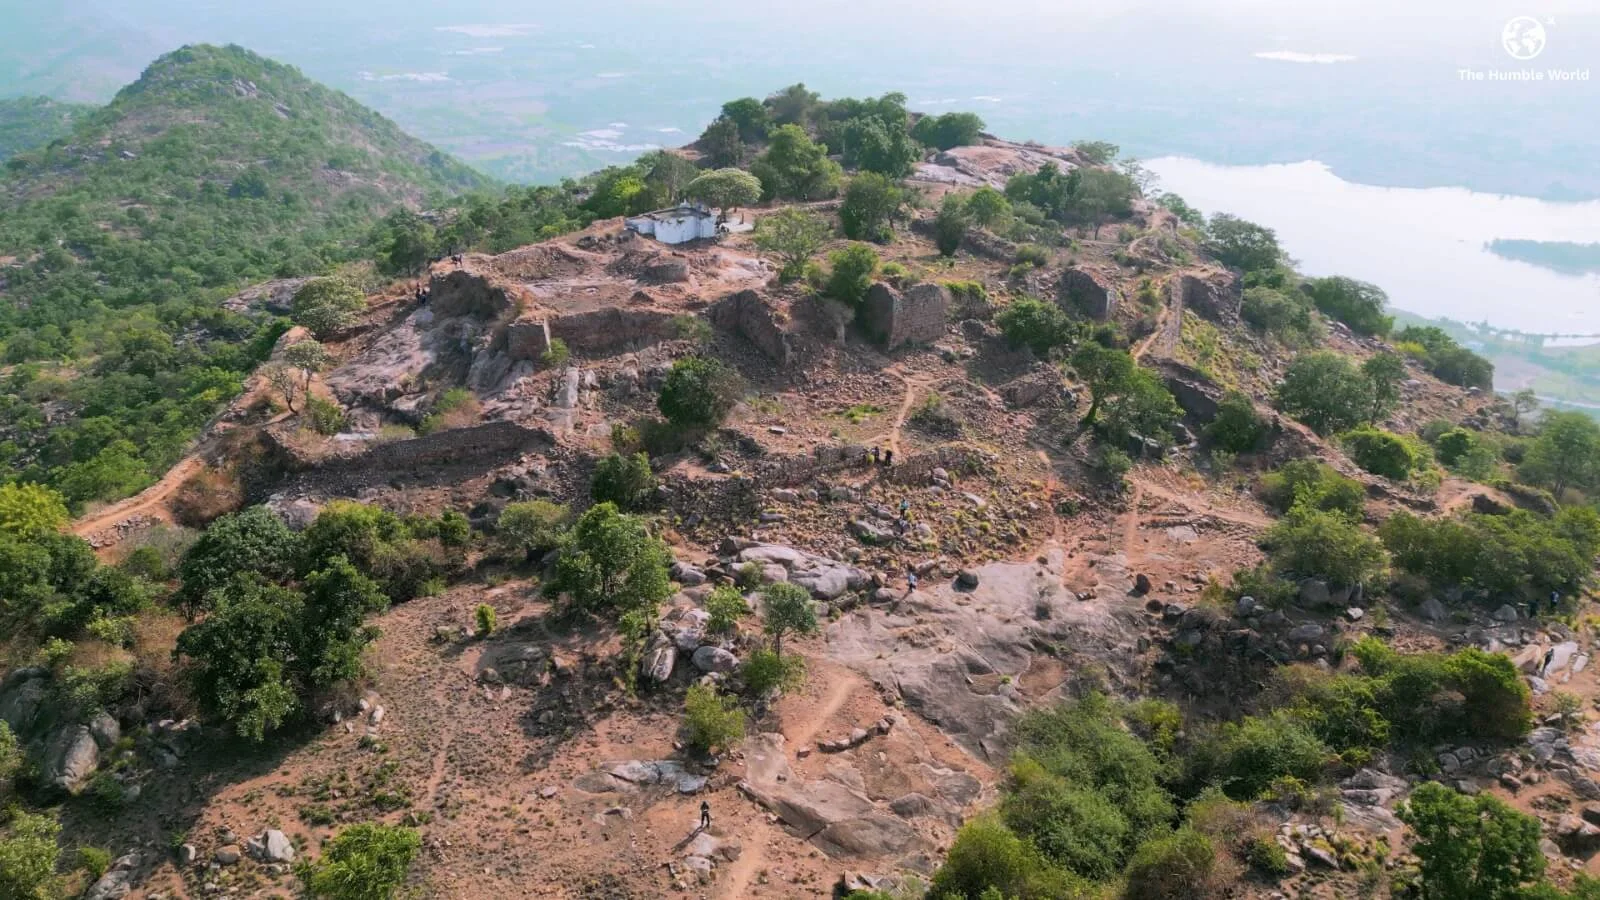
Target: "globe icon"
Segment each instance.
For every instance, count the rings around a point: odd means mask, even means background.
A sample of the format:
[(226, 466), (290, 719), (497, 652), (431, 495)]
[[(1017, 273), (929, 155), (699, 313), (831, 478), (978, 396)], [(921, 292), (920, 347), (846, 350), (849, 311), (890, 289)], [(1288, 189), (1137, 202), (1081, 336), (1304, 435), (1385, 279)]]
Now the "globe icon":
[(1526, 16), (1519, 16), (1508, 21), (1502, 31), (1502, 44), (1507, 53), (1515, 59), (1525, 61), (1535, 59), (1546, 47), (1546, 34), (1544, 26), (1536, 19)]

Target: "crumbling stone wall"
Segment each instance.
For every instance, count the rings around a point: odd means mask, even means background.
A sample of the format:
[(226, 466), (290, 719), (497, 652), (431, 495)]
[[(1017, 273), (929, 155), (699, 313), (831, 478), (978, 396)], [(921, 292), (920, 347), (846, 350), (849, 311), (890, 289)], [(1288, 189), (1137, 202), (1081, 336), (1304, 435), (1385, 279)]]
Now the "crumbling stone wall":
[(1114, 316), (1120, 303), (1120, 296), (1116, 288), (1089, 271), (1076, 268), (1068, 268), (1063, 272), (1059, 281), (1057, 303), (1064, 308), (1101, 321), (1107, 321)]
[(521, 307), (521, 299), (516, 288), (465, 270), (458, 269), (433, 275), (429, 285), (430, 304), (436, 316), (443, 317), (471, 316), (493, 320), (513, 313)]
[(788, 366), (793, 359), (794, 349), (790, 336), (783, 328), (772, 305), (760, 294), (753, 290), (745, 290), (727, 297), (710, 307), (708, 317), (714, 326), (740, 335), (751, 342), (767, 357), (782, 366)]
[(908, 343), (931, 343), (944, 335), (951, 305), (949, 291), (941, 285), (930, 283), (917, 284), (900, 293), (880, 281), (870, 288), (861, 311), (861, 322), (868, 332), (891, 350)]
[(1192, 273), (1181, 273), (1170, 280), (1169, 289), (1174, 295), (1175, 309), (1193, 309), (1199, 316), (1227, 324), (1237, 323), (1242, 306), (1242, 286), (1238, 277), (1231, 273), (1217, 272), (1202, 276)]
[(656, 310), (634, 310), (611, 307), (583, 313), (554, 317), (548, 320), (549, 335), (564, 341), (573, 351), (583, 353), (599, 353), (636, 350), (678, 337), (678, 330), (673, 313)]

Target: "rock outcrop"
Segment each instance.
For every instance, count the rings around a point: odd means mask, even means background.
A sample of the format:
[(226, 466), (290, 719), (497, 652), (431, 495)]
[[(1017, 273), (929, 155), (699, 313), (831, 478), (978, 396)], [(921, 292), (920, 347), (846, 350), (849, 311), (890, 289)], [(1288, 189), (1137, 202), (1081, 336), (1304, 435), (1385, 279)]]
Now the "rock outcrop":
[(1119, 292), (1103, 277), (1082, 268), (1067, 268), (1059, 279), (1057, 301), (1064, 309), (1102, 321), (1107, 321), (1115, 315), (1121, 300)]
[(1184, 272), (1173, 277), (1169, 283), (1169, 289), (1173, 294), (1174, 308), (1190, 310), (1203, 317), (1219, 322), (1230, 324), (1238, 321), (1242, 304), (1242, 288), (1239, 278), (1230, 272), (1214, 272), (1206, 273)]

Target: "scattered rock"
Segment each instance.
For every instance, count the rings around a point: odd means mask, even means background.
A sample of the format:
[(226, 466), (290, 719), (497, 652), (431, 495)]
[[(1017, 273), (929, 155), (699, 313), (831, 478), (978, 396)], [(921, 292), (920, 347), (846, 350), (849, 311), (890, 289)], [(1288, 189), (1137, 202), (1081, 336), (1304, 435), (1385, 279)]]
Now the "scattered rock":
[(964, 588), (974, 588), (978, 586), (979, 582), (979, 577), (977, 572), (971, 569), (963, 569), (958, 572), (956, 579), (957, 585)]
[(1505, 604), (1500, 607), (1492, 614), (1492, 618), (1496, 621), (1504, 623), (1510, 623), (1518, 621), (1519, 617), (1517, 610), (1511, 604)]
[(281, 831), (274, 829), (267, 829), (246, 843), (246, 848), (252, 856), (264, 862), (290, 863), (294, 861), (296, 854), (294, 847), (286, 835)]
[(1141, 596), (1149, 594), (1153, 588), (1150, 578), (1145, 573), (1138, 573), (1135, 579), (1134, 594)]
[(1440, 622), (1447, 616), (1448, 612), (1444, 604), (1436, 598), (1428, 598), (1418, 608), (1418, 614), (1425, 620), (1431, 622)]
[(129, 853), (115, 860), (105, 872), (89, 889), (83, 896), (85, 900), (117, 900), (128, 895), (132, 891), (134, 879), (142, 860), (138, 853)]
[(725, 649), (708, 645), (701, 647), (695, 651), (692, 657), (692, 663), (699, 671), (707, 673), (728, 673), (737, 669), (739, 662), (738, 658), (732, 653)]
[(214, 860), (219, 864), (225, 866), (230, 866), (239, 862), (241, 858), (241, 854), (239, 848), (232, 846), (224, 846), (216, 850), (214, 854)]

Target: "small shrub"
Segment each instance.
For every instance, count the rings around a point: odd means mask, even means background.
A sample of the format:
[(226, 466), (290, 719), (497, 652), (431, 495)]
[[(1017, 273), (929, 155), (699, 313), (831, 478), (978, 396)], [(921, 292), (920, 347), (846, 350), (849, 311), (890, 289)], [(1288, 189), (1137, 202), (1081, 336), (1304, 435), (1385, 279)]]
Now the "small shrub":
[(1263, 534), (1262, 543), (1269, 551), (1274, 568), (1279, 572), (1321, 578), (1338, 585), (1374, 585), (1387, 569), (1387, 556), (1384, 545), (1343, 514), (1328, 512), (1305, 505), (1296, 505), (1286, 517)]
[(496, 611), (492, 605), (485, 603), (478, 605), (475, 610), (475, 627), (476, 635), (480, 638), (488, 637), (496, 630), (497, 620)]
[(344, 411), (337, 403), (315, 396), (310, 396), (305, 403), (304, 416), (309, 426), (319, 435), (330, 436), (337, 434), (345, 428), (346, 418)]
[(1290, 874), (1291, 870), (1286, 851), (1272, 837), (1264, 835), (1254, 835), (1246, 840), (1241, 854), (1244, 860), (1251, 868), (1265, 876), (1274, 879), (1282, 878)]
[(602, 458), (597, 465), (591, 481), (591, 497), (598, 503), (612, 502), (625, 511), (634, 511), (650, 507), (654, 502), (657, 483), (647, 456), (641, 452), (627, 457), (614, 453)]
[(922, 431), (932, 435), (950, 438), (957, 438), (962, 434), (963, 428), (962, 418), (958, 412), (937, 395), (930, 395), (909, 417), (910, 424)]
[(744, 738), (745, 730), (745, 715), (734, 697), (720, 695), (714, 687), (697, 684), (688, 689), (685, 700), (687, 743), (699, 753), (710, 753), (728, 748)]
[(1096, 452), (1093, 462), (1094, 469), (1106, 480), (1115, 483), (1120, 484), (1132, 467), (1133, 461), (1127, 453), (1117, 448), (1109, 446), (1100, 446)]
[(708, 613), (707, 630), (714, 634), (729, 634), (736, 631), (740, 619), (749, 614), (749, 605), (740, 592), (734, 587), (723, 585), (716, 588), (705, 600), (704, 607)]
[(531, 558), (536, 554), (554, 549), (559, 543), (569, 519), (569, 511), (565, 506), (544, 500), (508, 503), (496, 522), (493, 542), (503, 553)]
[(547, 348), (541, 355), (541, 363), (547, 368), (561, 368), (566, 366), (570, 358), (570, 351), (565, 341), (560, 338), (552, 338)]
[(104, 849), (95, 847), (80, 847), (77, 854), (79, 867), (86, 872), (91, 882), (99, 879), (109, 868), (112, 861), (112, 856), (110, 852)]
[(1152, 839), (1141, 846), (1127, 866), (1124, 895), (1125, 900), (1186, 900), (1207, 895), (1215, 866), (1215, 850), (1210, 840), (1192, 829), (1183, 828), (1169, 835)]
[(902, 288), (911, 283), (912, 279), (909, 271), (902, 263), (891, 261), (883, 264), (880, 273), (881, 277), (896, 288)]
[(742, 674), (746, 688), (754, 697), (763, 697), (774, 689), (785, 692), (792, 690), (803, 684), (805, 676), (805, 662), (803, 657), (796, 655), (781, 655), (769, 649), (761, 648), (752, 652), (744, 663)]
[(1313, 460), (1301, 459), (1288, 462), (1274, 472), (1263, 477), (1261, 481), (1262, 500), (1282, 514), (1297, 504), (1305, 504), (1320, 510), (1342, 513), (1351, 516), (1361, 516), (1365, 503), (1365, 490), (1360, 482), (1343, 476), (1329, 466)]
[(1403, 480), (1426, 464), (1426, 452), (1420, 444), (1413, 439), (1372, 427), (1362, 427), (1345, 433), (1341, 439), (1352, 459), (1366, 471), (1394, 480)]
[(1206, 437), (1216, 446), (1229, 453), (1246, 453), (1257, 449), (1265, 437), (1267, 430), (1266, 422), (1257, 413), (1249, 397), (1237, 391), (1229, 391), (1219, 403), (1217, 415), (1206, 429)]
[(301, 863), (299, 873), (310, 896), (330, 900), (389, 900), (403, 884), (421, 844), (420, 836), (413, 829), (365, 823), (348, 827), (325, 845), (321, 857), (315, 861)]
[(1050, 258), (1049, 250), (1037, 244), (1022, 244), (1017, 247), (1015, 260), (1017, 264), (1033, 268), (1040, 268), (1048, 265)]

